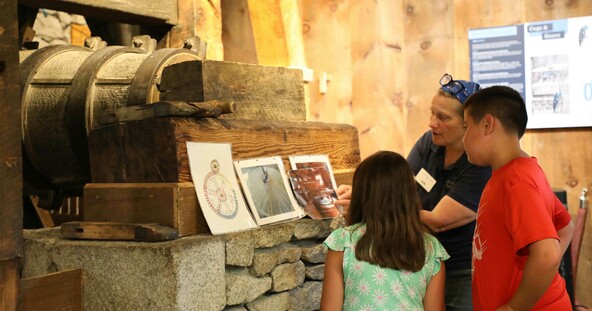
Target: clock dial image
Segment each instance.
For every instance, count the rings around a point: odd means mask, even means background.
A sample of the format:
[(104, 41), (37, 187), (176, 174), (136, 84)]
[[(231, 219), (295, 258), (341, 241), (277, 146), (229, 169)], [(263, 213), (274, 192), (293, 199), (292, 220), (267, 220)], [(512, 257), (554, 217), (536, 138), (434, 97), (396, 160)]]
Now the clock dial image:
[(233, 218), (237, 215), (238, 209), (238, 204), (237, 193), (232, 187), (230, 182), (224, 175), (220, 173), (220, 166), (217, 160), (213, 159), (210, 164), (211, 171), (204, 177), (203, 190), (207, 203), (212, 210), (218, 215), (224, 218), (229, 219)]

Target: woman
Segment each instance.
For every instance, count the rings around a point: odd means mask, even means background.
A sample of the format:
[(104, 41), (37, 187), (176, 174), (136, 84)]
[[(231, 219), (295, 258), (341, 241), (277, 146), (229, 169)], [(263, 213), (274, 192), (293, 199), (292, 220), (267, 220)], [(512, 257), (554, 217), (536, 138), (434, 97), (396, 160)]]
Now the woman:
[(463, 146), (464, 126), (462, 105), (468, 97), (479, 90), (480, 86), (473, 82), (453, 79), (448, 73), (440, 79), (440, 88), (432, 100), (429, 130), (417, 141), (407, 158), (418, 183), (418, 191), (423, 207), (421, 214), (422, 220), (432, 229), (451, 257), (446, 263), (446, 284), (445, 297), (447, 310), (472, 310), (471, 287), (471, 259), (472, 241), (475, 225), (476, 213), (481, 193), (491, 174), (490, 167), (479, 167), (469, 163)]

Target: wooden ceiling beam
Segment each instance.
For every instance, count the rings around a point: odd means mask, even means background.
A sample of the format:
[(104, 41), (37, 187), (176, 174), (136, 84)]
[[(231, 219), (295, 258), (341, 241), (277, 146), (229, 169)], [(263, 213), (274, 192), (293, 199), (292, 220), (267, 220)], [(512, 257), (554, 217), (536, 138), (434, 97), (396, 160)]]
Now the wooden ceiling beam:
[(49, 9), (82, 15), (86, 17), (92, 17), (112, 21), (133, 24), (160, 24), (177, 25), (178, 21), (177, 4), (177, 0), (129, 0), (125, 1), (111, 0), (18, 0), (19, 4), (31, 7)]

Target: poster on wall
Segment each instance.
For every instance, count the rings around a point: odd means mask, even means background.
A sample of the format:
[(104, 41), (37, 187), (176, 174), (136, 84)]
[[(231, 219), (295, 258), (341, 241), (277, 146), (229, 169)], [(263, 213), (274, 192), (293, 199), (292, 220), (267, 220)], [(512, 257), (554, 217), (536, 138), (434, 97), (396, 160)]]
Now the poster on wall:
[(592, 125), (592, 16), (556, 20), (535, 22), (517, 25), (476, 29), (469, 30), (469, 40), (471, 80), (478, 82), (484, 87), (495, 85), (507, 85), (519, 91), (525, 100), (529, 117), (527, 128), (532, 129), (547, 128), (588, 127)]

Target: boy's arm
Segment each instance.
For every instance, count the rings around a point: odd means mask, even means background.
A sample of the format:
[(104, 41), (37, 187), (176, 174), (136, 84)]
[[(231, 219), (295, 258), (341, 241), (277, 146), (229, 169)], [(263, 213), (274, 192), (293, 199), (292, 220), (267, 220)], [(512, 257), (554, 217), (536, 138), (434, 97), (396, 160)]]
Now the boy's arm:
[(560, 245), (562, 257), (564, 255), (568, 247), (572, 240), (574, 228), (574, 224), (571, 220), (565, 227), (558, 231), (558, 235), (560, 240)]
[(567, 248), (572, 240), (574, 228), (575, 227), (572, 220), (571, 216), (565, 207), (555, 195), (554, 209), (553, 222), (557, 231), (560, 241), (562, 256), (566, 252)]
[(528, 246), (529, 254), (524, 269), (523, 277), (517, 290), (507, 305), (501, 307), (497, 310), (531, 310), (536, 303), (543, 295), (548, 288), (557, 273), (562, 256), (562, 249), (559, 242), (556, 239), (550, 238), (534, 242)]
[(323, 286), (321, 300), (320, 310), (324, 311), (337, 310), (342, 310), (344, 298), (343, 261), (343, 251), (334, 251), (329, 249), (326, 258), (325, 262)]

